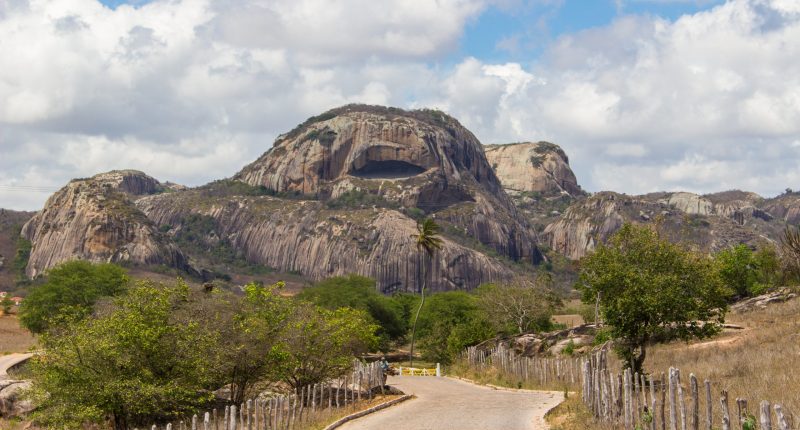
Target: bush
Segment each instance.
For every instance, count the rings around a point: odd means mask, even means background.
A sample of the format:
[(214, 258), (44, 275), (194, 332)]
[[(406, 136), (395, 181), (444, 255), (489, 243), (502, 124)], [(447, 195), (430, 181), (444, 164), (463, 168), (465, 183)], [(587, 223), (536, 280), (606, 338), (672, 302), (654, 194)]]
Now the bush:
[(387, 200), (380, 195), (358, 190), (350, 190), (327, 202), (328, 209), (355, 209), (376, 207), (387, 208), (398, 208), (399, 204)]
[(424, 352), (423, 357), (429, 360), (447, 364), (451, 363), (464, 348), (474, 345), (495, 335), (478, 305), (476, 296), (463, 292), (445, 292), (432, 295), (426, 302), (422, 309), (417, 327), (420, 344)]
[(297, 297), (311, 302), (329, 310), (334, 310), (346, 307), (366, 311), (374, 322), (379, 325), (378, 335), (381, 339), (380, 348), (385, 351), (390, 348), (390, 342), (403, 339), (408, 330), (408, 318), (404, 316), (404, 308), (400, 303), (377, 292), (375, 283), (373, 279), (354, 274), (347, 276), (334, 277), (319, 282), (313, 286), (302, 291)]
[(125, 291), (129, 280), (125, 270), (115, 264), (94, 264), (84, 261), (71, 261), (59, 265), (47, 272), (45, 283), (33, 289), (21, 305), (19, 311), (20, 323), (33, 333), (43, 333), (63, 319), (75, 320), (83, 318), (91, 313), (95, 304), (101, 297), (118, 295)]

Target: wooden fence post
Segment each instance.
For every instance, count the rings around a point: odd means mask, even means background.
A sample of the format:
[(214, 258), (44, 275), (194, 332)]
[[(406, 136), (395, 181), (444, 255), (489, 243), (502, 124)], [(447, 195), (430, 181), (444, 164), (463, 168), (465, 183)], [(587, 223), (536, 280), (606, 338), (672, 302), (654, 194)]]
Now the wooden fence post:
[(760, 404), (760, 422), (762, 430), (771, 430), (772, 426), (771, 425), (771, 412), (770, 405), (769, 401), (763, 400)]
[(236, 430), (237, 426), (236, 407), (236, 405), (231, 405), (230, 408), (229, 421), (229, 425), (228, 429), (231, 430)]
[(721, 399), (720, 399), (723, 417), (722, 418), (722, 430), (730, 430), (730, 416), (728, 406), (728, 392), (725, 390), (723, 390), (722, 393)]
[(790, 430), (789, 424), (786, 418), (783, 413), (782, 406), (779, 404), (774, 404), (774, 408), (776, 415), (778, 427), (779, 430)]
[(696, 376), (692, 373), (690, 373), (690, 387), (692, 399), (691, 426), (691, 430), (699, 430), (699, 398), (698, 382)]
[(669, 370), (669, 398), (668, 398), (670, 414), (670, 430), (677, 430), (677, 420), (678, 420), (676, 407), (675, 402), (675, 397), (677, 389), (675, 374), (675, 369), (671, 367)]
[(707, 430), (713, 430), (713, 403), (711, 391), (711, 383), (707, 378), (704, 382), (706, 394), (706, 416)]

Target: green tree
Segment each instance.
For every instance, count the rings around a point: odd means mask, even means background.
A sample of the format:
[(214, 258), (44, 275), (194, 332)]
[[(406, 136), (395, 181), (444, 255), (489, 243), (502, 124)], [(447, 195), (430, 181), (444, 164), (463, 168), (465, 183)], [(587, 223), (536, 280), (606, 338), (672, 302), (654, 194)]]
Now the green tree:
[(192, 299), (175, 311), (175, 320), (179, 323), (198, 323), (198, 329), (217, 340), (217, 344), (207, 351), (213, 363), (211, 370), (214, 375), (215, 386), (229, 385), (230, 389), (229, 401), (233, 404), (241, 404), (248, 397), (248, 390), (257, 382), (270, 376), (272, 370), (277, 364), (272, 353), (273, 349), (281, 340), (281, 336), (289, 322), (292, 311), (292, 300), (281, 295), (284, 284), (281, 282), (268, 286), (249, 284), (244, 287), (244, 297), (239, 297), (231, 293), (216, 289), (203, 293), (193, 294)]
[(419, 318), (420, 312), (424, 305), (425, 301), (425, 287), (428, 272), (427, 267), (433, 263), (434, 253), (442, 247), (442, 239), (438, 236), (440, 228), (432, 218), (427, 218), (418, 222), (418, 232), (415, 237), (417, 250), (419, 255), (423, 260), (422, 267), (422, 273), (420, 283), (420, 302), (412, 325), (411, 336), (410, 353), (409, 357), (410, 361), (410, 366), (413, 367), (413, 361), (415, 340), (417, 323)]
[(764, 242), (759, 245), (757, 250), (753, 255), (754, 261), (759, 271), (758, 279), (759, 284), (754, 287), (758, 290), (752, 292), (757, 295), (763, 293), (759, 290), (780, 285), (784, 282), (781, 266), (781, 262), (780, 257), (774, 244)]
[(720, 280), (712, 260), (662, 239), (652, 229), (625, 224), (610, 240), (584, 259), (581, 264), (578, 286), (585, 302), (590, 303), (600, 296), (599, 305), (605, 323), (609, 324), (611, 334), (617, 341), (617, 353), (628, 368), (641, 372), (647, 348), (650, 343), (675, 339), (701, 338), (717, 333), (726, 313), (729, 292)]
[(330, 310), (347, 307), (366, 311), (380, 326), (377, 334), (381, 338), (380, 347), (385, 351), (389, 349), (391, 341), (402, 339), (408, 331), (408, 318), (404, 318), (402, 305), (392, 298), (380, 294), (376, 289), (376, 284), (373, 279), (358, 275), (353, 274), (346, 276), (332, 277), (319, 282), (309, 288), (305, 289), (296, 297), (316, 304)]
[(74, 314), (64, 316), (69, 322), (59, 326), (59, 330), (45, 333), (40, 340), (46, 352), (32, 361), (33, 397), (38, 407), (33, 415), (36, 422), (48, 428), (80, 429), (87, 423), (111, 422), (116, 430), (127, 429), (134, 425), (147, 426), (154, 421), (187, 416), (212, 399), (210, 351), (218, 341), (199, 328), (197, 321), (176, 321), (174, 314), (189, 301), (189, 287), (180, 281), (175, 287), (166, 287), (147, 282), (140, 282), (125, 295), (116, 299), (111, 307), (97, 317), (78, 319)]
[(484, 284), (477, 289), (478, 303), (497, 333), (512, 334), (521, 334), (532, 331), (540, 331), (549, 330), (552, 326), (551, 318), (554, 311), (562, 302), (548, 287), (545, 280), (537, 280), (537, 282), (529, 283), (518, 282), (514, 284)]
[(82, 318), (91, 313), (94, 305), (99, 298), (106, 296), (115, 296), (125, 291), (129, 280), (125, 270), (113, 264), (93, 264), (89, 262), (76, 260), (60, 264), (47, 272), (45, 283), (33, 289), (21, 305), (19, 311), (19, 316), (21, 324), (33, 333), (42, 333), (49, 329), (52, 321), (62, 318), (68, 314), (77, 318)]
[(341, 308), (331, 311), (306, 302), (298, 302), (294, 307), (290, 321), (281, 335), (281, 341), (271, 352), (276, 365), (274, 369), (275, 375), (296, 389), (342, 375), (351, 368), (354, 358), (376, 347), (378, 339), (375, 334), (378, 327), (365, 311), (348, 308)]
[(446, 364), (451, 362), (465, 347), (473, 345), (492, 337), (494, 333), (479, 306), (477, 296), (464, 292), (456, 291), (432, 294), (423, 308), (419, 320), (419, 339), (426, 359)]
[(715, 257), (717, 261), (718, 265), (719, 274), (724, 284), (739, 296), (743, 297), (751, 295), (751, 292), (758, 281), (759, 273), (759, 269), (754, 258), (752, 250), (746, 244), (740, 244), (723, 250), (717, 253)]

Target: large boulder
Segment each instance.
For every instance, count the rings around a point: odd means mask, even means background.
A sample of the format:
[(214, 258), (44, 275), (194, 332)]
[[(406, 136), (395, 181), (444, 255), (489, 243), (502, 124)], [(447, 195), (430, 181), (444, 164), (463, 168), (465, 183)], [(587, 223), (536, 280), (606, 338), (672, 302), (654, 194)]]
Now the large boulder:
[(34, 409), (31, 401), (22, 397), (23, 392), (31, 387), (31, 383), (28, 381), (6, 380), (0, 380), (0, 417), (5, 418), (9, 418), (20, 417), (30, 412)]

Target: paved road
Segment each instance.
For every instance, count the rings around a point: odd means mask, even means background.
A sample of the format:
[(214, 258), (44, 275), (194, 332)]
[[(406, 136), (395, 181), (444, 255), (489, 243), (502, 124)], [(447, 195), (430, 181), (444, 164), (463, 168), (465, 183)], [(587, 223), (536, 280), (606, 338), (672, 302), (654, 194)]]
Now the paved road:
[(341, 427), (342, 430), (451, 430), (518, 430), (547, 429), (543, 415), (562, 401), (564, 393), (556, 392), (541, 392), (498, 390), (448, 378), (400, 376), (390, 378), (388, 383), (397, 387), (408, 394), (413, 394), (417, 397), (387, 409), (350, 422)]
[(20, 353), (15, 353), (11, 354), (5, 355), (0, 356), (0, 380), (9, 378), (7, 373), (8, 369), (16, 365), (29, 359), (34, 354), (26, 353), (24, 354)]

